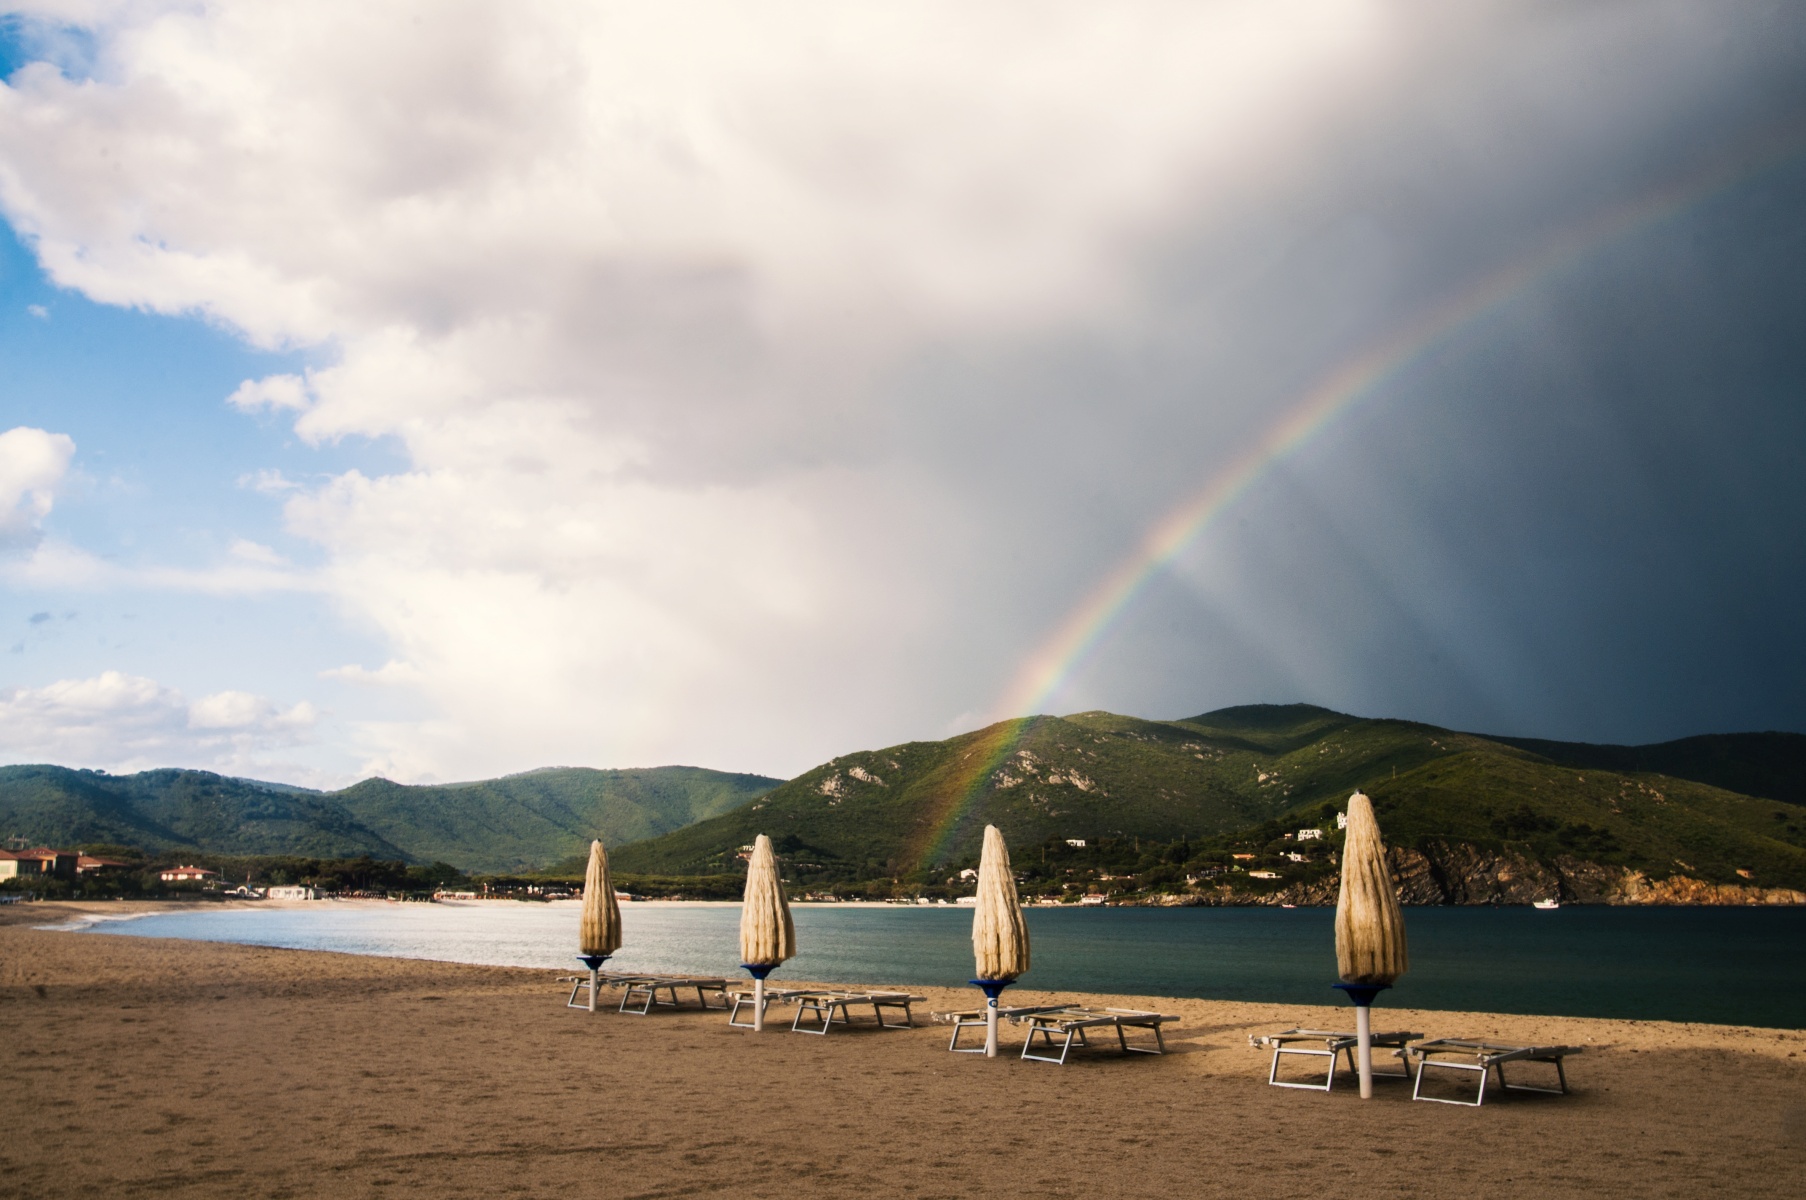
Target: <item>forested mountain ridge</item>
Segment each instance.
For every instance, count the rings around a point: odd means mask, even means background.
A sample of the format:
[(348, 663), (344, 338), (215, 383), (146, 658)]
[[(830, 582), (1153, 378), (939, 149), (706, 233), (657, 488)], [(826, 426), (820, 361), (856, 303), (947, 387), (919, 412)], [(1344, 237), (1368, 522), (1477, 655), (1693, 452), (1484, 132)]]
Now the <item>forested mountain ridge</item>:
[[(1307, 705), (1236, 707), (1174, 721), (1148, 721), (1101, 712), (1030, 718), (947, 739), (843, 755), (800, 776), (746, 807), (617, 852), (620, 870), (665, 874), (715, 874), (734, 871), (739, 848), (762, 831), (776, 838), (800, 878), (932, 878), (973, 858), (983, 825), (998, 824), (1014, 847), (1053, 846), (1076, 841), (1161, 845), (1183, 842), (1201, 863), (1230, 845), (1273, 851), (1286, 826), (1323, 825), (1354, 789), (1373, 795), (1389, 842), (1406, 847), (1462, 846), (1533, 862), (1576, 861), (1634, 870), (1659, 878), (1680, 870), (1716, 882), (1806, 887), (1806, 809), (1785, 800), (1737, 794), (1709, 782), (1651, 771), (1572, 764), (1657, 762), (1710, 779), (1753, 775), (1778, 796), (1802, 795), (1806, 739), (1796, 734), (1745, 734), (1634, 748), (1516, 742), (1405, 721), (1362, 719)], [(1280, 879), (1310, 872), (1289, 859), (1271, 865)]]
[(611, 844), (655, 836), (748, 802), (780, 782), (766, 777), (677, 766), (622, 771), (556, 767), (488, 781), (410, 787), (375, 778), (332, 793), (194, 771), (161, 770), (121, 775), (44, 765), (0, 766), (0, 835), (59, 845), (107, 843), (155, 851), (186, 849), (233, 855), (361, 856), (410, 862), (446, 861), (467, 870), (492, 872), (536, 869), (565, 858), (599, 836)]

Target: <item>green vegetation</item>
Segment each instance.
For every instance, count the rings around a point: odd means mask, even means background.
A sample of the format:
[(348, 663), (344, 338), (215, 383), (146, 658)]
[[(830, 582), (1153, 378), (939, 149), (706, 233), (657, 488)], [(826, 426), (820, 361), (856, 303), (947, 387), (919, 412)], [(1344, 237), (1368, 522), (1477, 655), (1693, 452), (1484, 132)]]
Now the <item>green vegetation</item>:
[(183, 848), (252, 855), (292, 855), (333, 858), (363, 855), (403, 859), (411, 856), (363, 824), (328, 795), (194, 771), (159, 770), (124, 776), (52, 766), (0, 767), (0, 836), (19, 836), (43, 844), (113, 843), (153, 851)]
[[(732, 873), (753, 835), (769, 832), (797, 885), (853, 894), (940, 894), (960, 891), (957, 870), (975, 861), (980, 831), (989, 822), (1003, 829), (1030, 892), (1138, 892), (1233, 881), (1253, 891), (1312, 883), (1333, 873), (1334, 812), (1356, 787), (1373, 795), (1390, 843), (1420, 848), (1453, 841), (1550, 862), (1563, 857), (1637, 869), (1656, 879), (1681, 871), (1708, 881), (1806, 888), (1806, 811), (1793, 804), (1732, 793), (1709, 783), (1641, 771), (1573, 770), (1563, 763), (1615, 749), (1544, 743), (1544, 754), (1508, 742), (1408, 722), (1354, 718), (1309, 706), (1247, 706), (1168, 723), (1097, 713), (1027, 719), (937, 743), (917, 743), (843, 756), (792, 780), (751, 805), (615, 853), (619, 870), (670, 875)], [(1800, 794), (1806, 756), (1788, 757), (1806, 738), (1741, 734), (1732, 744), (1756, 758), (1777, 794)], [(1737, 760), (1706, 737), (1638, 751), (1675, 768), (1722, 779)], [(1319, 841), (1289, 842), (1284, 835), (1306, 826), (1327, 830)], [(1249, 879), (1251, 871), (1272, 872), (1271, 882)]]
[(443, 860), (470, 871), (534, 870), (578, 852), (594, 836), (613, 843), (658, 835), (755, 799), (779, 782), (765, 777), (678, 767), (608, 771), (558, 767), (479, 783), (410, 787), (372, 779), (342, 791), (324, 793), (195, 771), (161, 770), (126, 776), (48, 766), (0, 767), (0, 835), (59, 845), (105, 843), (151, 851), (388, 860), (415, 863)]
[(530, 871), (587, 851), (588, 841), (599, 836), (609, 845), (654, 837), (729, 811), (767, 793), (781, 781), (763, 776), (727, 773), (691, 767), (664, 767), (635, 770), (552, 768), (476, 783), (409, 787), (374, 778), (332, 795), (355, 819), (416, 859), (444, 859), (481, 872)]
[[(342, 896), (425, 898), (440, 888), (467, 888), (479, 885), (447, 863), (411, 864), (395, 860), (376, 860), (368, 856), (319, 858), (287, 855), (238, 856), (190, 852), (151, 854), (115, 844), (93, 843), (73, 847), (83, 854), (114, 860), (122, 864), (88, 872), (71, 879), (32, 874), (0, 881), (0, 891), (27, 892), (41, 899), (222, 898), (241, 885), (260, 890), (273, 886), (310, 885)], [(195, 866), (216, 872), (218, 877), (201, 883), (161, 881), (160, 874), (175, 866)]]
[(1591, 863), (1647, 875), (1806, 889), (1806, 736), (1782, 733), (1711, 736), (1636, 748), (1489, 738), (1404, 721), (1368, 720), (1299, 705), (1238, 707), (1162, 723), (1098, 712), (1018, 720), (948, 739), (843, 755), (788, 782), (681, 767), (634, 771), (552, 769), (478, 783), (412, 788), (375, 779), (332, 794), (177, 770), (122, 777), (53, 767), (0, 767), (0, 833), (61, 845), (106, 843), (211, 863), (208, 855), (260, 856), (248, 869), (322, 883), (334, 875), (326, 862), (353, 861), (374, 890), (415, 891), (429, 862), (474, 875), (458, 885), (538, 896), (580, 881), (588, 839), (606, 839), (621, 886), (645, 897), (736, 898), (744, 850), (759, 832), (772, 834), (795, 896), (940, 897), (967, 894), (983, 825), (996, 823), (1010, 842), (1026, 894), (1062, 898), (1196, 894), (1230, 884), (1242, 895), (1306, 889), (1333, 878), (1339, 838), (1333, 816), (1357, 787), (1373, 796), (1389, 842), (1447, 863), (1451, 847), (1545, 865)]

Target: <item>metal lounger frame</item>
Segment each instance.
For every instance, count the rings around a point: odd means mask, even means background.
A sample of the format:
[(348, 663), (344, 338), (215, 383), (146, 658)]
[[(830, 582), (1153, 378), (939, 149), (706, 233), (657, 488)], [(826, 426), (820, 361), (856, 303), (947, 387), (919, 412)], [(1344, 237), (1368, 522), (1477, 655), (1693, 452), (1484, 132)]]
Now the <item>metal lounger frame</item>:
[[(1082, 1009), (1060, 1009), (1013, 1018), (1018, 1023), (1026, 1023), (1030, 1028), (1020, 1056), (1023, 1060), (1048, 1062), (1063, 1065), (1075, 1041), (1083, 1048), (1091, 1047), (1086, 1034), (1087, 1028), (1114, 1027), (1123, 1053), (1165, 1054), (1161, 1025), (1166, 1021), (1177, 1021), (1177, 1017), (1139, 1010), (1106, 1009), (1101, 1011)], [(1156, 1048), (1128, 1044), (1124, 1027), (1149, 1029), (1154, 1033)], [(1059, 1041), (1060, 1053), (1057, 1058), (1032, 1053), (1038, 1034), (1050, 1048)]]
[[(1273, 1049), (1268, 1082), (1272, 1086), (1329, 1092), (1333, 1087), (1338, 1057), (1346, 1053), (1350, 1074), (1359, 1072), (1355, 1054), (1359, 1036), (1350, 1033), (1295, 1028), (1279, 1034), (1249, 1038), (1252, 1044)], [(1328, 1068), (1324, 1083), (1279, 1080), (1278, 1075), (1282, 1055), (1328, 1058)], [(1376, 1049), (1390, 1049), (1399, 1054), (1409, 1042), (1424, 1037), (1422, 1033), (1400, 1032), (1371, 1034), (1370, 1045)], [(1375, 1072), (1375, 1078), (1408, 1081), (1412, 1076), (1408, 1061), (1401, 1072)], [(1291, 1041), (1322, 1042), (1325, 1048), (1315, 1049), (1290, 1045)]]
[[(841, 993), (803, 992), (792, 998), (797, 1006), (791, 1032), (826, 1035), (832, 1027), (835, 1010), (839, 1011), (842, 1024), (853, 1024), (848, 1008), (852, 1005), (871, 1005), (879, 1028), (913, 1028), (913, 1017), (910, 1006), (924, 998), (900, 992), (870, 993)], [(884, 1008), (902, 1008), (905, 1019), (901, 1024), (888, 1023), (884, 1018)], [(804, 1017), (812, 1013), (820, 1022), (819, 1028), (805, 1025)]]
[[(618, 1011), (635, 1015), (648, 1015), (656, 1003), (679, 1008), (678, 989), (695, 988), (699, 1006), (706, 1011), (712, 1007), (708, 1002), (710, 992), (722, 998), (722, 1008), (727, 1008), (726, 990), (729, 981), (723, 979), (680, 977), (641, 977), (623, 981), (623, 995)], [(658, 994), (661, 990), (668, 994), (669, 1000), (659, 1001)], [(638, 1009), (631, 1006), (636, 998), (639, 1003)]]
[[(1489, 1069), (1496, 1072), (1500, 1090), (1556, 1095), (1569, 1094), (1563, 1061), (1566, 1055), (1581, 1052), (1581, 1048), (1565, 1046), (1519, 1046), (1465, 1039), (1439, 1039), (1411, 1049), (1419, 1057), (1412, 1100), (1478, 1107), (1484, 1104)], [(1472, 1101), (1422, 1095), (1421, 1091), (1425, 1069), (1430, 1068), (1476, 1073), (1479, 1077), (1476, 1099)], [(1545, 1062), (1555, 1065), (1559, 1084), (1557, 1088), (1507, 1083), (1503, 1066), (1508, 1062)], [(1433, 1057), (1439, 1052), (1470, 1053), (1474, 1061), (1468, 1062), (1439, 1060)]]
[[(725, 998), (731, 1000), (729, 1015), (729, 1024), (734, 1027), (750, 1029), (755, 1027), (752, 1021), (741, 1022), (738, 1018), (742, 1007), (753, 1007), (755, 1000), (754, 992), (737, 990), (725, 993)], [(768, 988), (764, 993), (765, 1007), (767, 1011), (774, 1000), (788, 1001), (799, 995), (806, 994), (806, 989), (776, 989)]]
[[(969, 1028), (985, 1029), (988, 1024), (987, 1010), (979, 1009), (957, 1012), (937, 1013), (933, 1019), (953, 1025), (953, 1030), (948, 1049), (954, 1053), (984, 1054), (984, 1046), (960, 1048), (958, 1044), (962, 1031)], [(1004, 1007), (998, 1009), (1000, 1019), (1010, 1019), (1031, 1014), (1052, 1011), (1068, 1007), (1064, 1005), (1028, 1006)]]
[[(588, 990), (591, 976), (587, 973), (573, 975), (559, 976), (557, 981), (561, 983), (569, 982), (573, 985), (567, 1001), (567, 1007), (587, 1010), (589, 1006), (587, 1001), (579, 1003), (576, 998)], [(635, 977), (623, 976), (617, 973), (599, 972), (597, 976), (598, 985), (616, 986), (622, 979)]]

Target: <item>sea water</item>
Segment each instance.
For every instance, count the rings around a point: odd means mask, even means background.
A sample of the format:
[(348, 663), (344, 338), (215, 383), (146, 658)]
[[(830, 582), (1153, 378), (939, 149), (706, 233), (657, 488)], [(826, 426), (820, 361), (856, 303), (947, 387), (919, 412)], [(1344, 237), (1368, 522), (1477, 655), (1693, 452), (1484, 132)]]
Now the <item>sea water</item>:
[[(1578, 906), (1543, 912), (1526, 908), (1407, 908), (1411, 970), (1380, 1004), (1412, 1008), (1655, 1019), (1806, 1029), (1806, 908), (1630, 908)], [(1030, 908), (1033, 969), (1023, 982), (1037, 990), (1300, 1003), (1336, 1003), (1332, 910), (1325, 908)], [(482, 902), (423, 904), (324, 901), (298, 907), (199, 909), (96, 922), (95, 933), (219, 941), (484, 964), (576, 969), (577, 903)], [(793, 908), (800, 951), (773, 978), (880, 985), (963, 985), (971, 974), (970, 908), (798, 904)], [(609, 963), (610, 970), (737, 975), (737, 904), (623, 903), (625, 946)]]

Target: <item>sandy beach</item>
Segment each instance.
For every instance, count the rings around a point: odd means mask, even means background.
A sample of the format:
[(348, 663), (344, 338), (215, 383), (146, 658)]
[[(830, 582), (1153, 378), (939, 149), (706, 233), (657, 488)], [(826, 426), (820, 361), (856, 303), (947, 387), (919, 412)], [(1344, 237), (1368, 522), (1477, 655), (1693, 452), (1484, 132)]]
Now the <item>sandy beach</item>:
[[(1582, 1045), (1566, 1098), (1513, 1095), (1479, 1109), (1410, 1103), (1408, 1087), (1386, 1083), (1364, 1104), (1351, 1085), (1328, 1095), (1266, 1087), (1266, 1060), (1246, 1035), (1301, 1024), (1346, 1026), (1347, 1009), (1127, 997), (1086, 998), (1180, 1014), (1166, 1058), (1096, 1053), (1061, 1066), (946, 1054), (946, 1030), (839, 1030), (824, 1038), (730, 1030), (721, 1012), (658, 1012), (647, 1018), (566, 1010), (555, 973), (39, 930), (76, 905), (0, 908), (0, 1017), (13, 1078), (0, 1094), (0, 1196), (146, 1195), (357, 1196), (906, 1196), (1335, 1196), (1777, 1195), (1796, 1187), (1806, 1164), (1806, 1032), (1665, 1023), (1376, 1010), (1378, 1027)], [(969, 1006), (976, 993), (917, 988), (929, 1009)], [(1011, 999), (1033, 1004), (1044, 994), (1024, 986)]]

